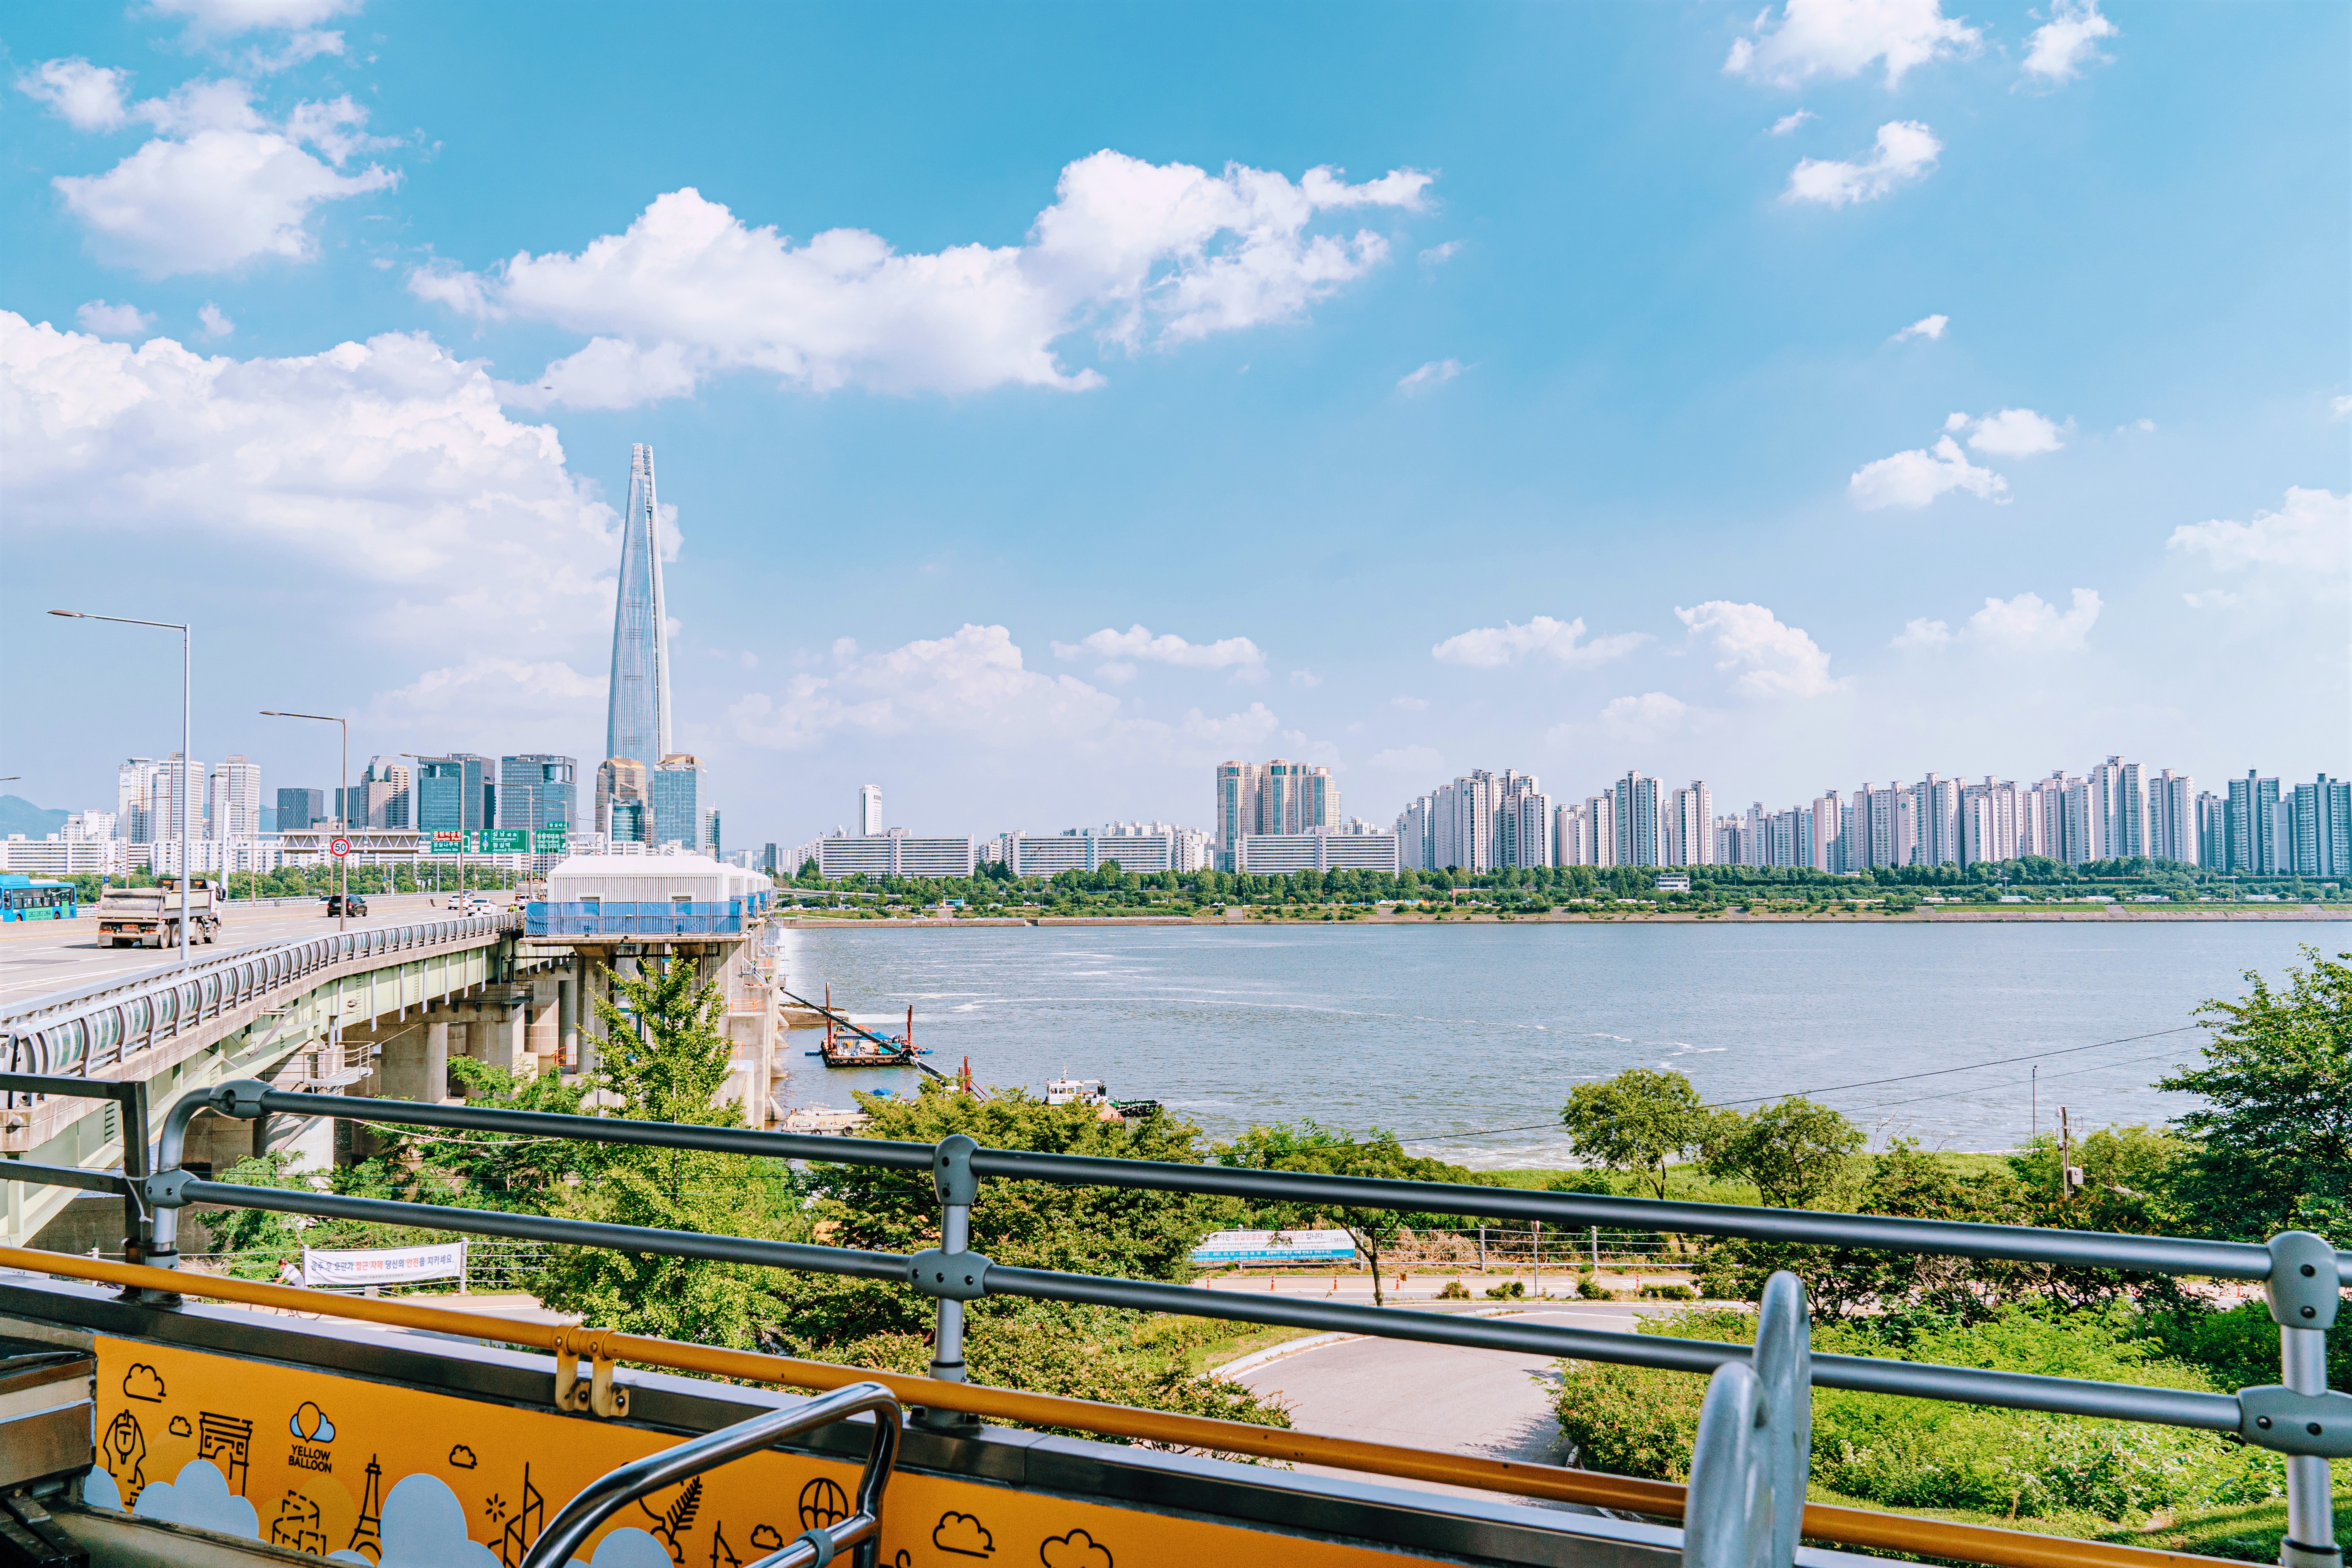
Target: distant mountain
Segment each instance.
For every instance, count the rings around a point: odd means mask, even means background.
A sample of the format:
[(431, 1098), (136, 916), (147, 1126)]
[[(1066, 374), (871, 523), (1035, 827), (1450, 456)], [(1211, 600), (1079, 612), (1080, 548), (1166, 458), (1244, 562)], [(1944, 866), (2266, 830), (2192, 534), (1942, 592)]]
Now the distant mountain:
[(31, 838), (44, 838), (50, 834), (61, 832), (69, 814), (67, 810), (42, 808), (21, 797), (12, 795), (0, 795), (0, 839), (11, 834), (22, 834)]

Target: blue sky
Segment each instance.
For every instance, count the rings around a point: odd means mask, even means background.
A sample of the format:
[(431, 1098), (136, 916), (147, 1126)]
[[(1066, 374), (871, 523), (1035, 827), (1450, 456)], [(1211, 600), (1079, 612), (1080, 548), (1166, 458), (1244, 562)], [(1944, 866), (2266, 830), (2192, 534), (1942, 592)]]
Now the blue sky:
[(2340, 5), (1943, 6), (1927, 0), (1628, 7), (491, 7), (301, 0), (171, 0), (152, 5), (17, 7), (0, 37), (1, 213), (1, 763), (44, 805), (109, 805), (115, 761), (177, 745), (166, 640), (39, 616), (52, 602), (196, 624), (198, 756), (254, 755), (268, 784), (331, 783), (331, 735), (253, 716), (265, 706), (349, 713), (354, 751), (601, 752), (617, 505), (633, 440), (653, 443), (677, 541), (668, 570), (678, 743), (704, 757), (733, 842), (799, 838), (847, 820), (857, 784), (880, 782), (893, 825), (976, 833), (1149, 816), (1206, 825), (1214, 761), (1279, 754), (1328, 763), (1367, 817), (1470, 767), (1519, 767), (1577, 796), (1627, 769), (1711, 782), (1724, 808), (1926, 772), (2035, 777), (2120, 752), (2200, 778), (2350, 765), (2352, 98), (2343, 89), (2352, 16)]

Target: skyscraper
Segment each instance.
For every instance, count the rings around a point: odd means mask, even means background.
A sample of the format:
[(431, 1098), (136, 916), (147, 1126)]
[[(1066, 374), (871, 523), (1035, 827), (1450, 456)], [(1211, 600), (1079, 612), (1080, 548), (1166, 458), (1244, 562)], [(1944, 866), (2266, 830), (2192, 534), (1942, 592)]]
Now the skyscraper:
[(617, 757), (605, 760), (597, 769), (594, 807), (594, 831), (622, 841), (640, 841), (644, 838), (645, 808), (648, 801), (648, 764), (633, 758)]
[(580, 826), (573, 815), (575, 760), (570, 757), (539, 752), (501, 756), (499, 766), (495, 826), (543, 832), (559, 822), (572, 829)]
[(860, 786), (858, 793), (857, 818), (859, 825), (858, 833), (860, 837), (872, 837), (883, 834), (882, 794), (879, 784), (867, 784)]
[(206, 837), (215, 839), (251, 839), (258, 833), (261, 796), (259, 769), (244, 754), (231, 754), (213, 770), (208, 784), (206, 801)]
[(700, 793), (702, 771), (695, 755), (675, 752), (663, 757), (652, 772), (650, 808), (653, 820), (649, 841), (656, 845), (676, 842), (690, 852), (699, 847), (703, 839)]
[(609, 692), (607, 757), (635, 759), (651, 769), (672, 752), (669, 668), (653, 453), (649, 445), (634, 445), (628, 501), (622, 521), (622, 546)]

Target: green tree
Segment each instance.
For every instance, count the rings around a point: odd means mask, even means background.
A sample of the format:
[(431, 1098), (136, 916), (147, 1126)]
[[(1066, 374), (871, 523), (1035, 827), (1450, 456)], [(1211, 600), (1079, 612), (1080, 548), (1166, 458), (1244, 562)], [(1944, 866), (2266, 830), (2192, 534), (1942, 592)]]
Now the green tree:
[[(1244, 1168), (1409, 1181), (1476, 1183), (1467, 1169), (1405, 1152), (1394, 1133), (1375, 1128), (1360, 1140), (1307, 1119), (1297, 1123), (1254, 1127), (1232, 1142), (1214, 1151), (1219, 1163)], [(1354, 1206), (1331, 1207), (1309, 1204), (1257, 1205), (1253, 1217), (1269, 1229), (1302, 1228), (1329, 1220), (1348, 1230), (1370, 1264), (1376, 1305), (1385, 1305), (1380, 1258), (1402, 1229), (1458, 1224), (1454, 1216)]]
[[(623, 1118), (708, 1126), (742, 1126), (740, 1103), (715, 1101), (729, 1074), (730, 1051), (720, 1027), (726, 1005), (719, 986), (699, 983), (695, 962), (677, 957), (637, 977), (614, 977), (617, 1005), (597, 998), (596, 1010), (606, 1029), (595, 1086), (618, 1102), (613, 1112)], [(597, 1144), (584, 1147), (555, 1207), (569, 1217), (665, 1229), (776, 1239), (804, 1237), (795, 1183), (780, 1163), (697, 1151)], [(565, 1247), (551, 1254), (539, 1294), (551, 1309), (583, 1313), (590, 1323), (680, 1341), (748, 1347), (774, 1321), (778, 1306), (764, 1271), (747, 1265)]]
[(1716, 1118), (1686, 1078), (1676, 1072), (1634, 1068), (1603, 1081), (1575, 1086), (1560, 1115), (1576, 1157), (1590, 1164), (1634, 1174), (1662, 1200), (1666, 1194), (1665, 1167), (1672, 1161), (1696, 1152), (1707, 1140)]
[(2282, 1228), (2315, 1228), (2342, 1240), (2352, 1228), (2352, 952), (2330, 960), (2305, 945), (2306, 968), (2289, 966), (2285, 989), (2276, 990), (2256, 972), (2245, 972), (2252, 990), (2239, 1000), (2208, 999), (2196, 1012), (2212, 1031), (2201, 1065), (2160, 1079), (2159, 1089), (2200, 1096), (2204, 1103), (2180, 1116), (2178, 1126), (2196, 1145), (2184, 1160), (2177, 1190), (2191, 1222), (2209, 1233), (2259, 1240)]
[(1852, 1158), (1866, 1142), (1864, 1132), (1837, 1110), (1793, 1095), (1748, 1115), (1726, 1114), (1709, 1129), (1705, 1153), (1711, 1175), (1744, 1177), (1755, 1184), (1769, 1206), (1811, 1208), (1845, 1182)]

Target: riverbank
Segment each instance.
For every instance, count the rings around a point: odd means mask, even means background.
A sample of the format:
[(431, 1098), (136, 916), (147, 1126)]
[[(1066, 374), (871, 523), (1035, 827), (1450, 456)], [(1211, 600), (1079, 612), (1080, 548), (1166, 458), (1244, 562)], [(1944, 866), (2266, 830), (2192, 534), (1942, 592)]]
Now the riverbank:
[(1544, 913), (1433, 914), (1383, 911), (1283, 918), (1243, 909), (1188, 915), (984, 917), (884, 917), (848, 912), (838, 915), (778, 915), (770, 923), (789, 930), (905, 928), (944, 929), (1173, 926), (1204, 928), (1339, 924), (1389, 925), (1611, 924), (1631, 923), (1798, 924), (2041, 923), (2169, 924), (2201, 922), (2352, 922), (2352, 906), (2309, 904), (2252, 909), (2242, 905), (2176, 908), (2115, 904), (2063, 908), (1928, 908), (1890, 912), (1865, 910), (1749, 911), (1742, 910), (1555, 910)]

